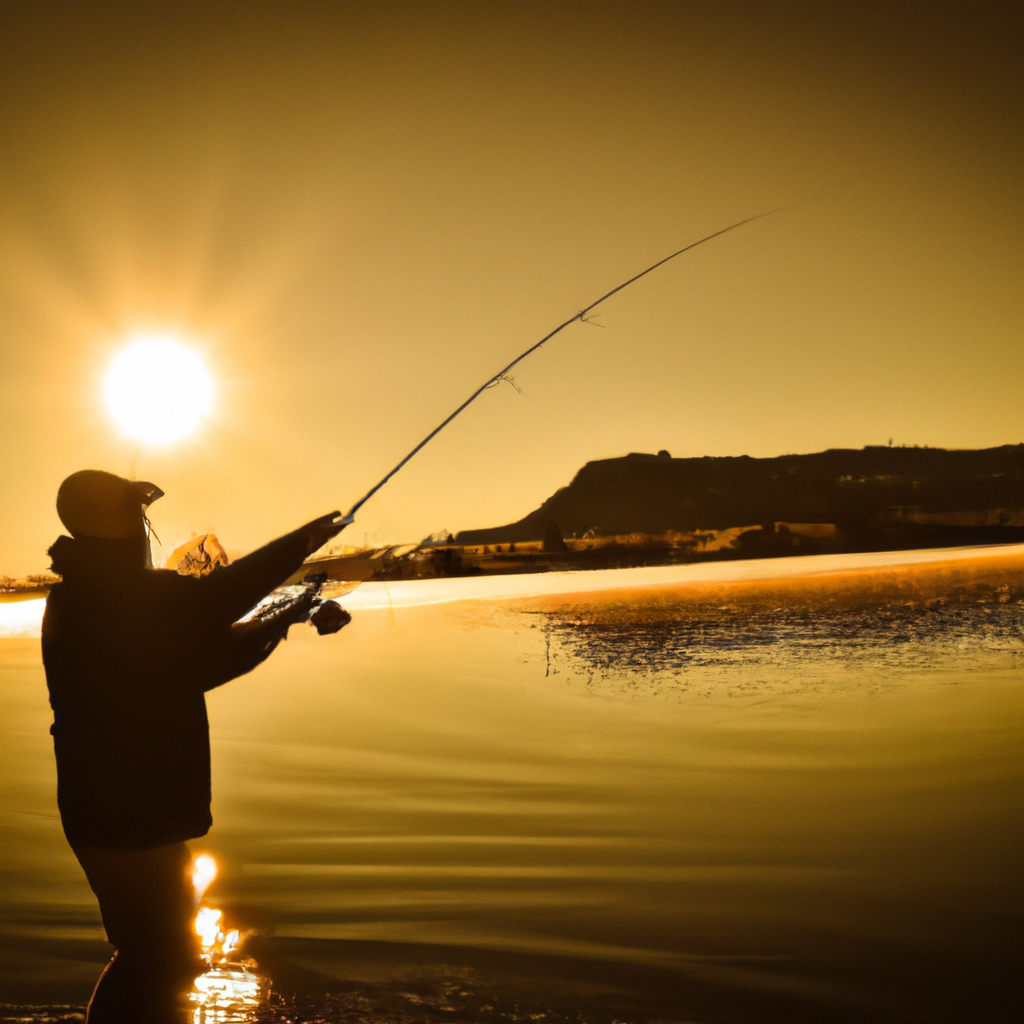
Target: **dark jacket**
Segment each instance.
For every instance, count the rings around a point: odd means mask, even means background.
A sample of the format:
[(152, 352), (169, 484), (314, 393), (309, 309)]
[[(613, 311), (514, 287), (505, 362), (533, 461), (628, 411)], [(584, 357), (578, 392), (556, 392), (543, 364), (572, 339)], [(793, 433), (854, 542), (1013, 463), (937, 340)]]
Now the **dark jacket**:
[(149, 848), (205, 835), (211, 825), (210, 748), (204, 692), (254, 668), (275, 646), (256, 631), (231, 626), (300, 566), (306, 553), (305, 537), (291, 533), (207, 576), (195, 578), (145, 567), (145, 542), (61, 537), (51, 549), (54, 568), (63, 578), (50, 592), (42, 627), (42, 650), (54, 719), (52, 728), (58, 773), (58, 803), (66, 836), (73, 847)]

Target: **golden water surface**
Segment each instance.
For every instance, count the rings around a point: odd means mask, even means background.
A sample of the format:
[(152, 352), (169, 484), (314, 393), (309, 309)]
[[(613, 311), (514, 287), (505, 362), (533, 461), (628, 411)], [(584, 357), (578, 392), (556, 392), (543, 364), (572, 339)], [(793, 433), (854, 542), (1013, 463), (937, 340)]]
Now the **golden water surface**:
[[(795, 579), (639, 581), (587, 591), (545, 583), (545, 593), (446, 601), (444, 582), (430, 583), (431, 603), (364, 588), (350, 596), (354, 622), (335, 638), (300, 630), (260, 670), (211, 694), (215, 826), (194, 848), (216, 854), (222, 873), (210, 896), (234, 924), (255, 932), (247, 942), (277, 986), (317, 998), (356, 986), (390, 987), (410, 1010), (462, 1021), (528, 1004), (550, 1017), (704, 1021), (1017, 1021), (1024, 849), (1024, 642), (1019, 553), (966, 561), (839, 569)], [(0, 1002), (83, 1003), (107, 950), (89, 892), (59, 832), (39, 641), (26, 637), (0, 640), (0, 815)], [(480, 995), (471, 1015), (455, 990)]]

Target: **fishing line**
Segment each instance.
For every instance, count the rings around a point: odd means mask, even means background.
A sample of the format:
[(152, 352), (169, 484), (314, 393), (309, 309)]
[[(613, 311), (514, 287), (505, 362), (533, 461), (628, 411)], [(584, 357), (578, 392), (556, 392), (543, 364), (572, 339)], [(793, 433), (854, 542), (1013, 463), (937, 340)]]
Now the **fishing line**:
[(796, 203), (752, 216), (730, 225), (687, 245), (658, 261), (609, 291), (557, 327), (492, 376), (425, 437), (375, 485), (349, 509), (340, 522), (343, 527), (352, 524), (356, 512), (425, 446), (484, 392), (507, 376), (509, 371), (575, 321), (586, 322), (588, 314), (598, 306), (619, 292), (671, 260), (705, 243), (745, 225), (802, 204), (805, 200), (800, 203)]

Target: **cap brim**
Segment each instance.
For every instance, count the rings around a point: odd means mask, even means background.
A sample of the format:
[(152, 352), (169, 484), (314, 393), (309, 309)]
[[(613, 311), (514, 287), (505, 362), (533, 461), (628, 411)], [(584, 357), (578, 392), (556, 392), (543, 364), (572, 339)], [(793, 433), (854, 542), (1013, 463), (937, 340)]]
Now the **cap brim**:
[(164, 492), (156, 485), (150, 482), (142, 481), (134, 481), (133, 486), (141, 504), (146, 507), (150, 505), (164, 495)]

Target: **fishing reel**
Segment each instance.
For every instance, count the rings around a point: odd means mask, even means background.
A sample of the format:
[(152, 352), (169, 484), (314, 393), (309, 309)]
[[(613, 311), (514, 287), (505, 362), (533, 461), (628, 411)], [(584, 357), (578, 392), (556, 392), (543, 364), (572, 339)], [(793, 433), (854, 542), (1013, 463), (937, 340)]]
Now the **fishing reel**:
[(328, 635), (336, 633), (351, 621), (351, 615), (334, 600), (321, 598), (321, 592), (328, 578), (327, 573), (306, 574), (301, 584), (279, 587), (256, 611), (252, 617), (263, 620), (274, 619), (292, 624), (308, 621), (317, 631), (319, 635)]

